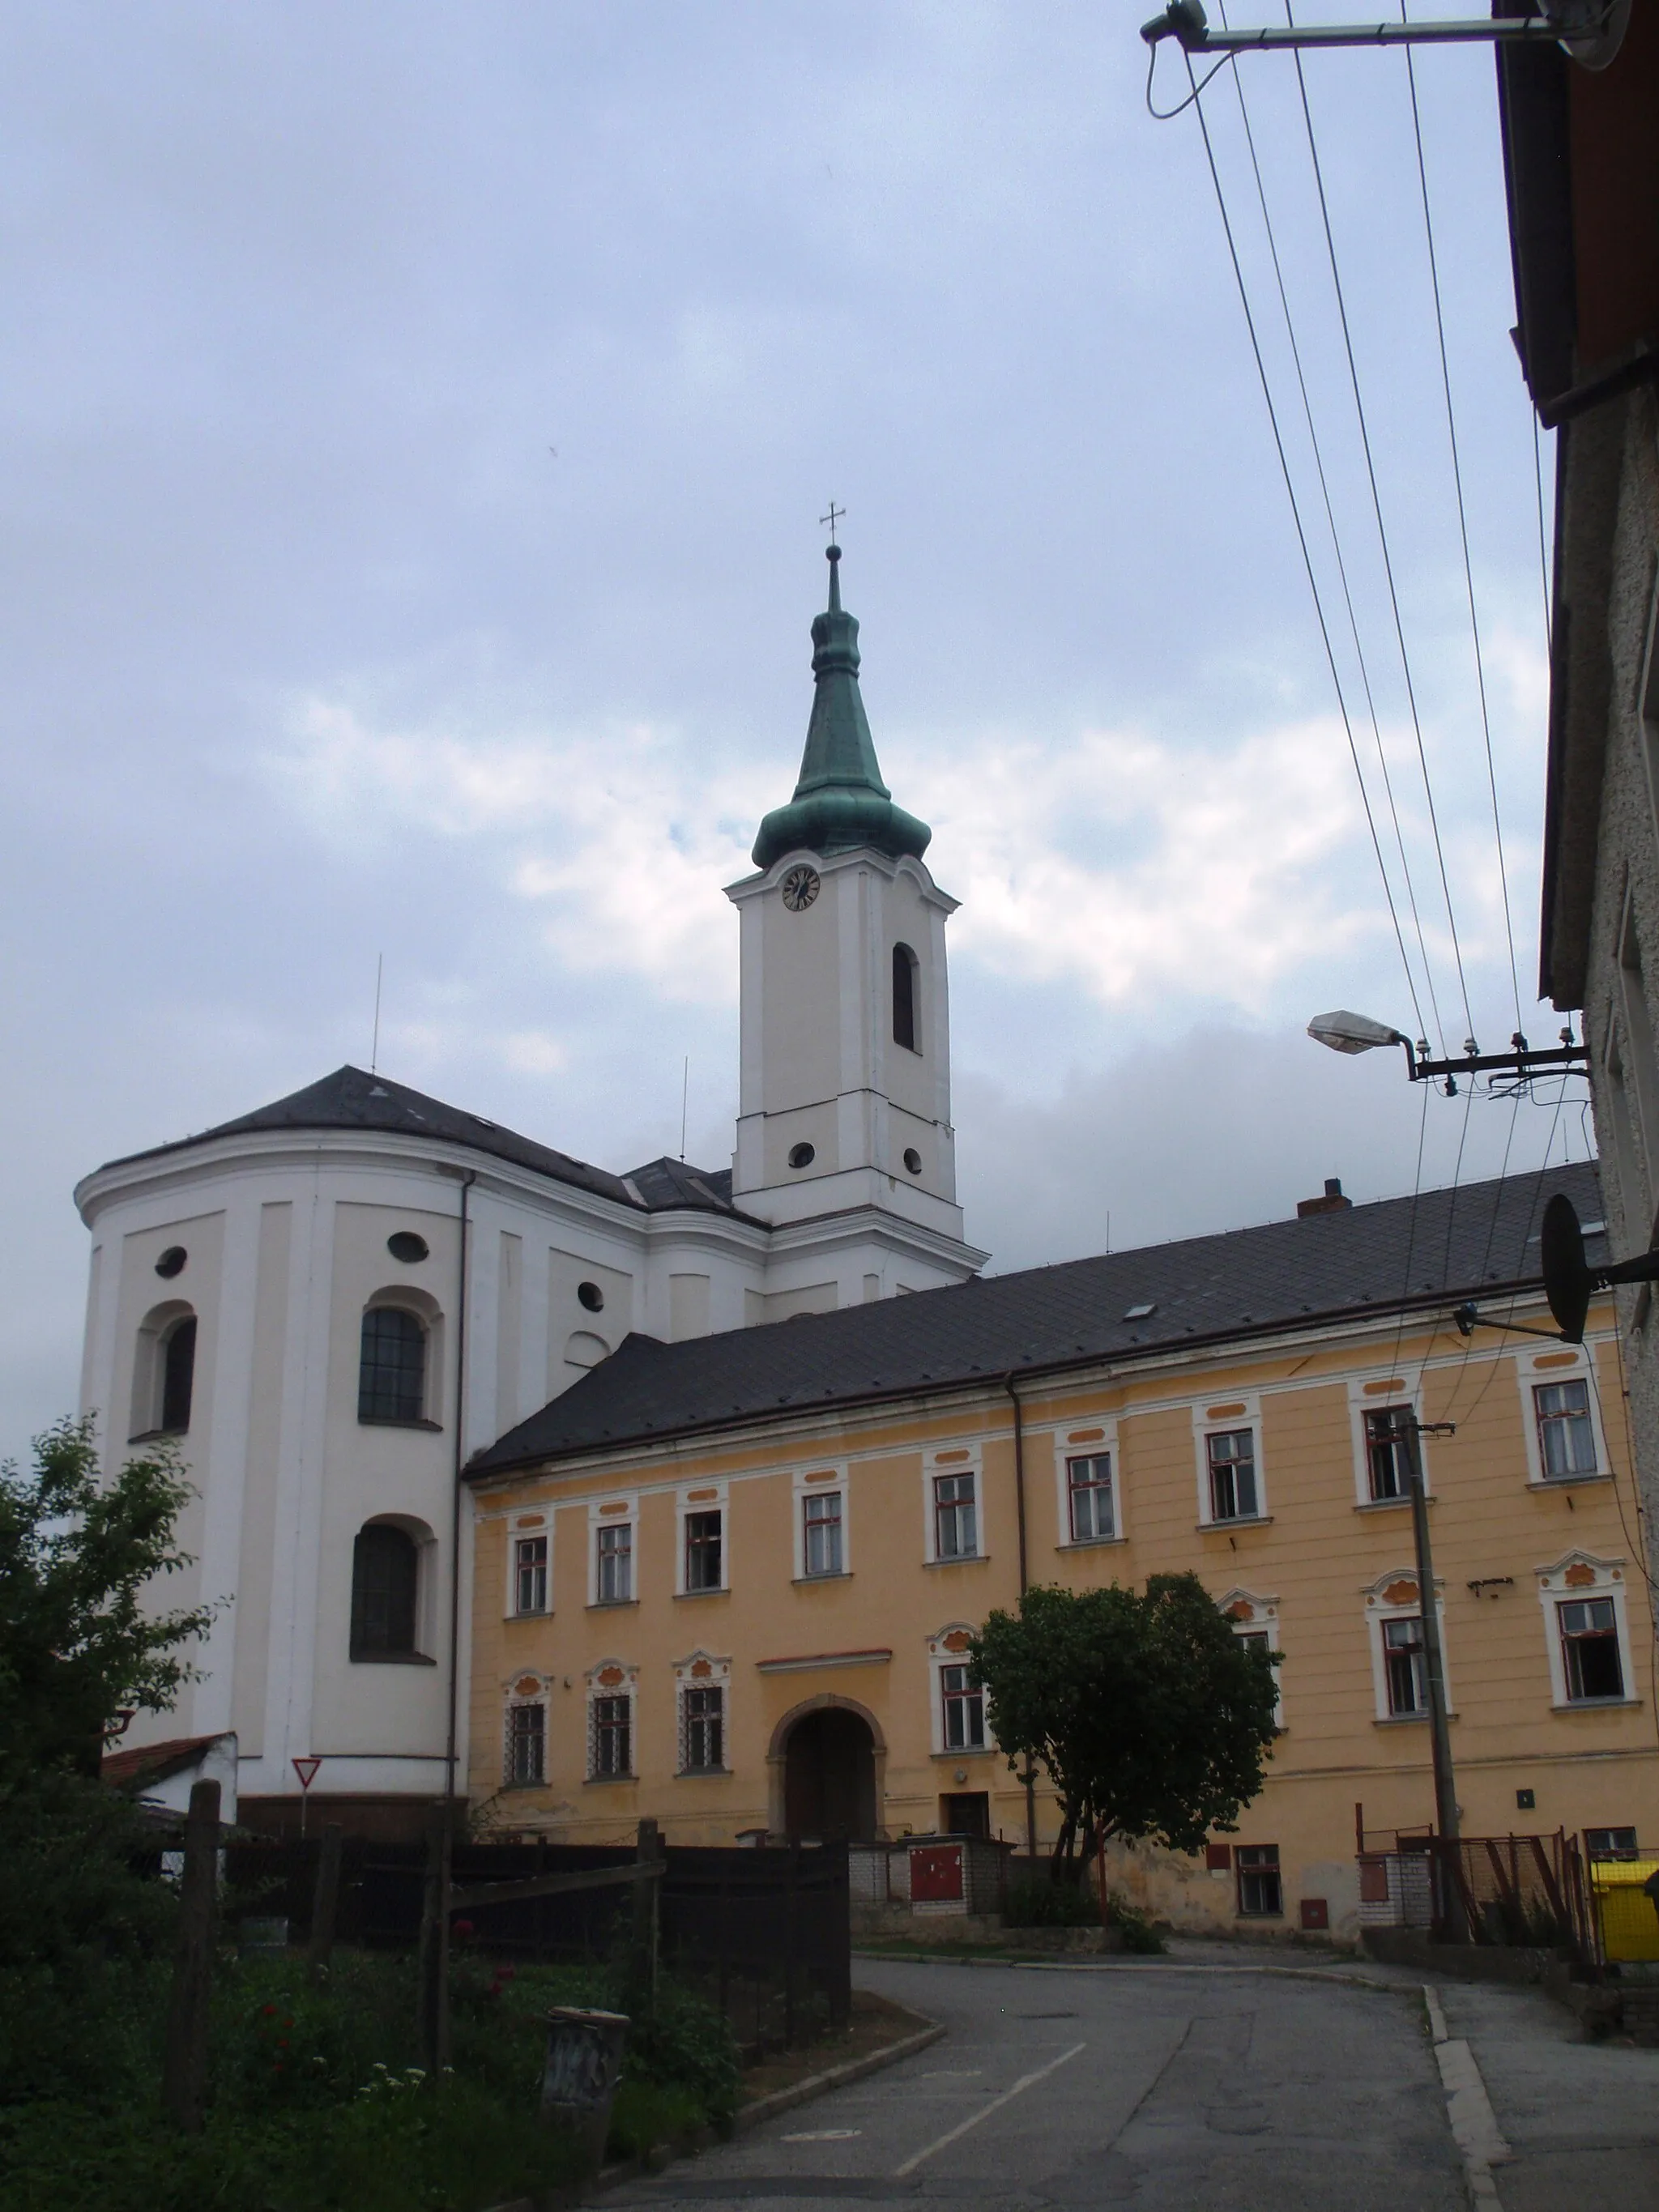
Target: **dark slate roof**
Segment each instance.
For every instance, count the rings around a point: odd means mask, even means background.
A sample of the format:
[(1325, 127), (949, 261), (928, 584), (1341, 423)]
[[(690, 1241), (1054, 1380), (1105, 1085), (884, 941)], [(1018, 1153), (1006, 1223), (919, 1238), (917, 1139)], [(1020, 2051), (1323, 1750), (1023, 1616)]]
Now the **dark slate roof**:
[(390, 1079), (346, 1065), (315, 1083), (270, 1104), (182, 1139), (106, 1164), (114, 1167), (177, 1152), (223, 1137), (268, 1130), (348, 1129), (394, 1133), (456, 1143), (505, 1160), (560, 1182), (599, 1194), (630, 1209), (649, 1212), (688, 1207), (732, 1214), (730, 1170), (707, 1172), (664, 1159), (635, 1172), (636, 1195), (623, 1177), (572, 1158), (471, 1112), (448, 1105)]
[(469, 1463), (474, 1474), (732, 1425), (797, 1416), (808, 1407), (903, 1396), (1007, 1375), (1155, 1355), (1170, 1348), (1248, 1339), (1309, 1322), (1496, 1294), (1539, 1281), (1538, 1226), (1547, 1195), (1565, 1189), (1586, 1223), (1601, 1222), (1601, 1193), (1595, 1167), (1583, 1164), (1424, 1194), (1028, 1271), (671, 1345), (632, 1334), (607, 1361)]

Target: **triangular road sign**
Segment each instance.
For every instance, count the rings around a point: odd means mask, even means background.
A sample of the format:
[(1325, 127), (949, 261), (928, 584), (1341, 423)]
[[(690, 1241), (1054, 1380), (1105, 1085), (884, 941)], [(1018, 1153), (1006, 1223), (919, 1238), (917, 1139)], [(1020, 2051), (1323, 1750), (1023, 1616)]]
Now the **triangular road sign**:
[(292, 1764), (299, 1778), (302, 1792), (308, 1790), (322, 1763), (320, 1756), (293, 1757)]

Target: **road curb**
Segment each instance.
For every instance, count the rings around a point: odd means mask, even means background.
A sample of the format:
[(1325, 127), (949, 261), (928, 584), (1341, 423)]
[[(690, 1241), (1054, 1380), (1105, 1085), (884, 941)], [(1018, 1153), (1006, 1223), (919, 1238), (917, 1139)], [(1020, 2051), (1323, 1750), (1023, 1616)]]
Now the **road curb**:
[(924, 2028), (896, 2043), (773, 2093), (739, 2111), (735, 2120), (734, 2133), (742, 2135), (771, 2117), (890, 2066), (942, 2039), (948, 2031), (943, 2023), (929, 2022)]
[(943, 1957), (936, 1951), (854, 1953), (854, 1956), (873, 1963), (916, 1964), (992, 1970), (1023, 1970), (1060, 1972), (1198, 1975), (1256, 1974), (1324, 1984), (1335, 1984), (1415, 1998), (1420, 1986), (1410, 1981), (1387, 1981), (1347, 1969), (1253, 1962), (1203, 1964), (1150, 1957), (1135, 1960), (1058, 1960), (1038, 1957)]
[(1461, 2160), (1466, 2194), (1473, 2212), (1502, 2212), (1492, 2168), (1510, 2160), (1513, 2154), (1500, 2129), (1469, 2042), (1450, 2036), (1437, 1988), (1425, 1984), (1421, 1993), (1432, 2035), (1434, 2053), (1446, 2100), (1448, 2118)]

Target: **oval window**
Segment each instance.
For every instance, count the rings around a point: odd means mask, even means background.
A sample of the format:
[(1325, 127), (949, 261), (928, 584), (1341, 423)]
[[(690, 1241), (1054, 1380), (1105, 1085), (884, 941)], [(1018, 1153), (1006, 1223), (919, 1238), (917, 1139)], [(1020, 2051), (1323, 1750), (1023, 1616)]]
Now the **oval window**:
[(791, 1148), (788, 1156), (788, 1165), (794, 1170), (803, 1169), (811, 1164), (816, 1156), (815, 1148), (811, 1143), (800, 1143)]
[(597, 1313), (604, 1310), (605, 1303), (604, 1291), (599, 1285), (587, 1279), (578, 1285), (577, 1298), (581, 1306), (588, 1311)]
[(429, 1248), (425, 1239), (415, 1232), (404, 1231), (393, 1233), (387, 1240), (387, 1249), (393, 1257), (403, 1262), (412, 1264), (423, 1261), (428, 1256)]
[(155, 1272), (161, 1277), (170, 1279), (178, 1276), (186, 1266), (187, 1254), (185, 1248), (176, 1245), (166, 1249), (155, 1262)]
[(904, 1167), (913, 1176), (921, 1174), (922, 1162), (919, 1152), (914, 1148), (906, 1148), (902, 1156)]

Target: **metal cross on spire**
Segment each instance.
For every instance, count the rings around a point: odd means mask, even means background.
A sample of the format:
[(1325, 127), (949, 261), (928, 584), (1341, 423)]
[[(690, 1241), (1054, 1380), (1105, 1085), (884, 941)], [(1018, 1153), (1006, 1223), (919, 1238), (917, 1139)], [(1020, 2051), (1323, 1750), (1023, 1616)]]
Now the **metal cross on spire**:
[(846, 510), (836, 504), (832, 499), (826, 514), (820, 518), (820, 523), (829, 527), (832, 542), (836, 537), (837, 522), (844, 517)]

